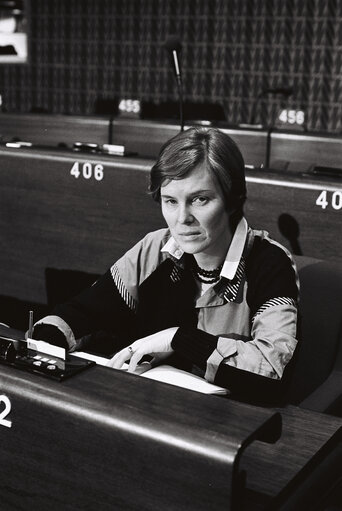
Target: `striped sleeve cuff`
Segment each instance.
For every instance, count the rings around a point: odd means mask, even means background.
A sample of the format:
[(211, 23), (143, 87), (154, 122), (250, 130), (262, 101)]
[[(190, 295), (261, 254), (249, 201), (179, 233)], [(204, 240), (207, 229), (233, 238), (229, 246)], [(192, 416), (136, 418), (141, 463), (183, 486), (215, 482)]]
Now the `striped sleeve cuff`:
[(253, 323), (255, 318), (260, 314), (270, 307), (276, 306), (279, 305), (289, 305), (295, 307), (296, 307), (296, 302), (293, 298), (289, 297), (276, 297), (278, 298), (273, 298), (267, 301), (262, 305), (259, 308), (256, 312), (252, 320), (252, 324)]
[(171, 346), (175, 351), (201, 368), (205, 369), (206, 367), (207, 360), (215, 349), (217, 345), (218, 338), (215, 336), (194, 327), (179, 327), (172, 341)]
[(38, 340), (40, 339), (55, 345), (63, 347), (70, 351), (74, 350), (76, 346), (76, 341), (73, 333), (70, 327), (63, 319), (58, 316), (51, 315), (45, 317), (37, 322), (34, 326), (34, 338)]

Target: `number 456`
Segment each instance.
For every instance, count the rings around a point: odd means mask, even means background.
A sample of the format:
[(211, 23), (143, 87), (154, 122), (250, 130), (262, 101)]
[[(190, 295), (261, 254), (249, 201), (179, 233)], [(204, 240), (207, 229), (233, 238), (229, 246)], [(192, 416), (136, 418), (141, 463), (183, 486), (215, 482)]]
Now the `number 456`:
[[(329, 196), (328, 191), (324, 190), (319, 194), (319, 195), (316, 200), (316, 205), (321, 207), (322, 209), (326, 209), (326, 207), (330, 205), (331, 202), (332, 209), (338, 210), (342, 208), (342, 191), (336, 191), (332, 193), (331, 197)], [(330, 202), (329, 201), (330, 198)]]

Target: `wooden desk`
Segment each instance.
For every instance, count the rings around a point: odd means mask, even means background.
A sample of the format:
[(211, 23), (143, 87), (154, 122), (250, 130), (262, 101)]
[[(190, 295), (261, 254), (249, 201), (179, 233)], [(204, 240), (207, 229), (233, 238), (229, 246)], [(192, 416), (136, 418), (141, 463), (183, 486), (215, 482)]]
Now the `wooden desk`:
[[(247, 218), (251, 226), (268, 230), (270, 235), (290, 250), (293, 254), (340, 262), (342, 261), (342, 240), (340, 233), (342, 206), (342, 179), (315, 175), (309, 172), (299, 174), (289, 171), (275, 171), (246, 170), (247, 188), (247, 200), (245, 209)], [(326, 202), (322, 206), (319, 197), (325, 198)]]
[(332, 167), (341, 171), (342, 167), (342, 137), (337, 135), (315, 133), (274, 131), (271, 135), (271, 161), (279, 165), (284, 164), (287, 162), (293, 173), (314, 166)]
[[(106, 156), (86, 155), (73, 152), (53, 150), (13, 150), (3, 149), (0, 153), (0, 230), (3, 242), (3, 249), (0, 253), (0, 273), (4, 277), (1, 294), (35, 302), (46, 303), (45, 268), (80, 270), (91, 273), (103, 273), (118, 258), (149, 231), (164, 226), (159, 206), (147, 195), (148, 177), (151, 164), (149, 160), (122, 159)], [(76, 162), (81, 173), (78, 178), (70, 173)], [(101, 179), (95, 179), (96, 164), (101, 166)], [(83, 169), (87, 177), (91, 173), (91, 178), (84, 178)]]
[[(342, 419), (303, 410), (292, 406), (279, 410), (283, 424), (281, 438), (272, 444), (264, 442), (276, 440), (279, 433), (278, 411), (250, 406), (217, 396), (207, 396), (107, 368), (95, 367), (61, 383), (49, 380), (0, 364), (0, 394), (10, 400), (12, 407), (5, 420), (11, 420), (11, 427), (0, 426), (1, 446), (0, 492), (7, 511), (23, 509), (47, 510), (112, 509), (135, 510), (223, 510), (254, 511), (270, 504), (272, 511), (279, 509), (271, 504), (285, 493), (296, 505), (289, 509), (311, 509), (297, 506), (298, 500), (290, 485), (299, 477), (306, 501), (316, 492), (309, 486), (314, 477), (307, 468), (310, 463), (320, 470), (320, 487), (316, 502), (330, 490), (339, 475), (337, 470), (329, 471), (341, 465), (341, 445)], [(330, 465), (332, 453), (335, 453), (334, 466)], [(246, 494), (243, 473), (247, 473)]]
[[(28, 114), (11, 114), (1, 113), (0, 140), (6, 142), (14, 139), (26, 141), (38, 145), (56, 147), (60, 144), (70, 147), (76, 142), (103, 144), (109, 143), (109, 135), (112, 139), (112, 143), (125, 145), (127, 151), (136, 153), (141, 158), (155, 159), (158, 155), (161, 147), (166, 141), (177, 134), (180, 128), (178, 123), (120, 118), (114, 120), (111, 126), (109, 117), (52, 115)], [(257, 166), (265, 165), (267, 137), (266, 130), (230, 128), (223, 125), (223, 130), (234, 139), (239, 146), (247, 164)]]
[[(273, 445), (256, 442), (245, 450), (240, 467), (247, 470), (247, 488), (256, 494), (266, 497), (265, 501), (278, 496), (277, 503), (283, 503), (283, 493), (288, 499), (292, 494), (300, 491), (300, 485), (305, 493), (300, 507), (288, 508), (292, 509), (313, 509), (313, 502), (317, 504), (329, 494), (326, 478), (330, 478), (331, 490), (338, 480), (342, 481), (342, 418), (335, 417), (314, 412), (293, 406), (277, 409), (281, 412), (283, 426), (281, 438)], [(321, 470), (318, 478), (315, 470), (319, 470), (319, 466)], [(321, 448), (321, 458), (317, 454)], [(315, 467), (316, 461), (313, 456), (319, 458)], [(275, 502), (272, 509), (277, 509)]]
[(0, 125), (0, 139), (5, 142), (16, 140), (30, 142), (36, 145), (44, 145), (57, 147), (59, 143), (69, 146), (76, 142), (103, 144), (108, 143), (109, 123), (109, 117), (101, 116), (76, 116), (60, 115), (38, 114), (15, 114), (2, 113)]
[[(122, 119), (114, 122), (113, 129), (113, 136), (116, 143), (122, 143), (127, 145), (128, 149), (134, 151), (140, 156), (156, 159), (159, 153), (161, 146), (168, 140), (179, 132), (179, 125), (175, 124), (147, 121), (135, 121)], [(266, 157), (267, 133), (265, 130), (252, 129), (242, 129), (225, 126), (219, 128), (227, 134), (237, 143), (244, 158), (246, 165), (252, 165), (256, 167), (265, 166)], [(184, 129), (190, 128), (190, 125), (186, 125)]]
[(1, 501), (7, 511), (26, 509), (60, 511), (92, 509), (109, 510), (170, 510), (199, 511), (211, 509), (239, 510), (244, 488), (244, 474), (239, 472), (239, 462), (243, 451), (252, 440), (275, 441), (280, 433), (280, 416), (272, 410), (253, 407), (214, 396), (207, 396), (104, 367), (95, 367), (61, 383), (2, 365), (0, 369), (0, 394), (10, 400), (11, 410), (5, 419), (11, 421), (11, 427), (0, 426), (0, 450), (1, 456), (0, 483)]
[[(137, 153), (139, 157), (155, 159), (158, 155), (161, 145), (179, 132), (179, 122), (157, 121), (123, 118), (116, 118), (111, 125), (109, 116), (77, 116), (42, 114), (28, 114), (2, 113), (0, 124), (0, 140), (6, 142), (14, 139), (30, 142), (36, 145), (40, 145), (56, 147), (60, 144), (71, 147), (76, 142), (104, 144), (109, 142), (109, 136), (114, 144), (124, 144), (128, 150)], [(230, 126), (225, 123), (219, 123), (219, 128), (233, 138), (239, 146), (247, 165), (252, 165), (256, 167), (267, 166), (267, 150), (270, 164), (280, 168), (287, 167), (297, 174), (313, 166), (328, 166), (338, 169), (342, 169), (342, 137), (334, 134), (324, 133), (294, 131), (290, 132), (274, 129), (268, 134), (267, 129), (260, 129), (249, 127)]]

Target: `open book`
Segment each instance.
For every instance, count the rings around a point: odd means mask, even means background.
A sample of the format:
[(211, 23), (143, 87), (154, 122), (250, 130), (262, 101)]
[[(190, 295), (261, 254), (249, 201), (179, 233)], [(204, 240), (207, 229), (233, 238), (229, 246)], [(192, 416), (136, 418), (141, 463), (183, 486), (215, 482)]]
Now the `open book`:
[[(212, 394), (221, 395), (230, 394), (228, 389), (212, 384), (208, 382), (199, 376), (192, 374), (180, 369), (175, 368), (169, 365), (162, 365), (151, 368), (151, 365), (147, 363), (143, 363), (138, 366), (137, 373), (144, 377), (188, 389), (206, 394)], [(100, 365), (107, 366), (109, 359), (84, 352), (77, 351), (72, 353), (72, 355), (94, 361)], [(122, 370), (127, 369), (128, 365), (124, 364)]]

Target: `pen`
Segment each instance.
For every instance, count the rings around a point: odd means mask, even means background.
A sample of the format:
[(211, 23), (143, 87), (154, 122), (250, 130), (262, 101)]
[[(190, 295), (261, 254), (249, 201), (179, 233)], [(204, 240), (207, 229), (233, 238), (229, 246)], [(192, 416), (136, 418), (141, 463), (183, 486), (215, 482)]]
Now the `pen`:
[(29, 311), (29, 325), (28, 334), (28, 338), (32, 338), (33, 328), (33, 311), (31, 311), (33, 310)]

